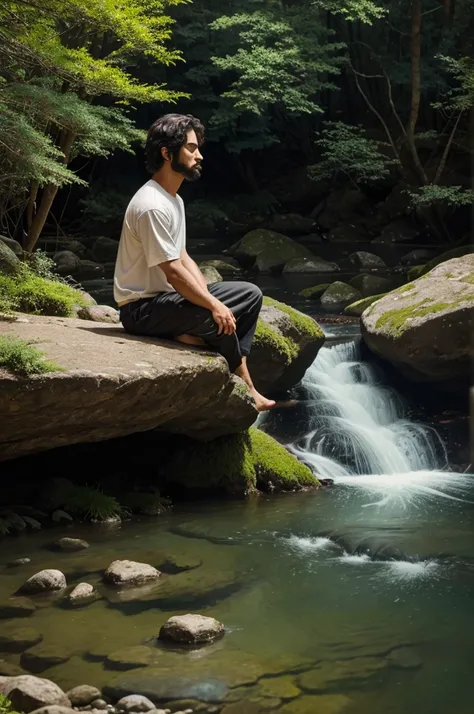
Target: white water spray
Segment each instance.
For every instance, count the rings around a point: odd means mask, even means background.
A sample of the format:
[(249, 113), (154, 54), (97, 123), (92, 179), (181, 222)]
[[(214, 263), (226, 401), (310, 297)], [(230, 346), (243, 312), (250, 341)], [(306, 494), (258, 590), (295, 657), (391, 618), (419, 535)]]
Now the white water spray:
[(421, 496), (432, 499), (440, 496), (454, 500), (465, 501), (472, 490), (473, 478), (467, 474), (455, 474), (447, 471), (447, 454), (442, 440), (434, 429), (411, 422), (404, 418), (402, 402), (393, 390), (378, 384), (376, 374), (372, 367), (358, 360), (358, 348), (355, 341), (321, 349), (317, 358), (306, 374), (302, 384), (308, 395), (308, 407), (310, 414), (310, 431), (303, 439), (289, 447), (295, 454), (323, 478), (331, 478), (337, 483), (365, 490), (372, 499), (367, 505), (381, 506), (390, 503), (403, 506), (418, 505)]

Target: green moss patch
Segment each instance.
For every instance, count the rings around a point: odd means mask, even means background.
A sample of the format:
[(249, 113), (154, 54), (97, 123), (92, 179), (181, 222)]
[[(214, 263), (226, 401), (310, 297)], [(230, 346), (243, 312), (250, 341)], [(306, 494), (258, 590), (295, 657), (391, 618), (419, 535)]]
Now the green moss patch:
[(263, 304), (267, 306), (272, 306), (277, 308), (289, 316), (295, 329), (303, 336), (311, 338), (324, 338), (324, 334), (316, 321), (312, 318), (306, 315), (305, 315), (285, 304), (268, 297), (263, 297)]
[(0, 309), (6, 312), (17, 311), (39, 315), (64, 316), (72, 316), (74, 312), (74, 307), (78, 305), (86, 305), (86, 299), (80, 291), (60, 281), (46, 279), (35, 274), (24, 265), (18, 273), (12, 275), (0, 274)]
[(344, 313), (348, 315), (355, 316), (361, 316), (366, 309), (386, 295), (388, 293), (383, 293), (381, 294), (372, 296), (364, 298), (360, 300), (356, 301), (344, 308)]
[(271, 437), (256, 428), (251, 428), (248, 432), (219, 438), (207, 443), (202, 443), (183, 437), (167, 464), (167, 472), (171, 480), (193, 491), (211, 491), (228, 495), (242, 496), (259, 489), (267, 491), (290, 491), (318, 485), (318, 481), (309, 468), (302, 464)]
[(331, 284), (332, 283), (326, 283), (324, 284), (319, 284), (312, 287), (306, 288), (299, 292), (300, 296), (311, 299), (316, 299), (320, 297)]
[[(259, 318), (256, 329), (254, 339), (254, 346), (261, 346), (267, 345), (284, 357), (286, 364), (290, 364), (298, 355), (300, 350), (300, 345), (290, 338), (282, 335), (276, 330)], [(302, 338), (307, 340), (316, 339), (324, 339), (324, 334), (318, 324), (311, 317), (304, 315), (296, 310), (285, 304), (268, 297), (263, 297), (263, 304), (267, 306), (275, 307), (289, 316), (291, 320), (293, 328)]]
[[(384, 329), (393, 336), (397, 336), (403, 333), (410, 325), (408, 320), (433, 314), (452, 308), (456, 303), (438, 302), (434, 303), (425, 298), (425, 299), (415, 304), (386, 311), (384, 314), (379, 317), (376, 323), (376, 328), (380, 329)], [(459, 302), (463, 302), (462, 298)]]
[(0, 367), (18, 376), (31, 376), (50, 372), (63, 370), (53, 362), (44, 360), (44, 353), (36, 348), (29, 342), (15, 337), (5, 336), (0, 336)]

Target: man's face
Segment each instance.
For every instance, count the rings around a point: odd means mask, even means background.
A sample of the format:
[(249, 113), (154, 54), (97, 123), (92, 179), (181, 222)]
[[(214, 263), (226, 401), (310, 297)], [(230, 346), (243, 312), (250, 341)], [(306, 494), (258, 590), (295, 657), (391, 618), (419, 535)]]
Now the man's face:
[(202, 169), (201, 164), (203, 158), (199, 150), (198, 142), (194, 129), (187, 132), (186, 142), (181, 148), (178, 154), (173, 155), (171, 163), (173, 170), (183, 175), (187, 181), (194, 181), (200, 178)]

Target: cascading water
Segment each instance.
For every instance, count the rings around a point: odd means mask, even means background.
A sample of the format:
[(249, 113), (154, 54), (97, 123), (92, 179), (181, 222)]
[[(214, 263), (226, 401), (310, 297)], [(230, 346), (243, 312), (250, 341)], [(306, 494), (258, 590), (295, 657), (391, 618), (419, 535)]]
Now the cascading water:
[(308, 369), (301, 386), (309, 429), (308, 434), (287, 447), (323, 478), (332, 478), (336, 483), (359, 488), (380, 497), (376, 502), (379, 506), (395, 499), (405, 503), (414, 502), (417, 494), (465, 500), (471, 490), (472, 476), (449, 472), (445, 446), (435, 429), (409, 421), (404, 416), (402, 402), (394, 390), (380, 384), (375, 369), (369, 364), (360, 361), (358, 344), (353, 341), (322, 348), (312, 367)]

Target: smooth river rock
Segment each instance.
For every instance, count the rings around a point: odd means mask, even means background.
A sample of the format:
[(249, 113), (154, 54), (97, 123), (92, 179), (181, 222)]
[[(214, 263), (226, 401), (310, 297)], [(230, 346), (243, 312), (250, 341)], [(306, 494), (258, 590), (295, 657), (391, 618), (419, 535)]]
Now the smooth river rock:
[(36, 594), (44, 592), (61, 590), (67, 586), (65, 575), (61, 571), (54, 569), (45, 569), (31, 576), (20, 588), (19, 592), (30, 594)]
[(14, 710), (27, 714), (37, 709), (45, 706), (56, 705), (63, 707), (71, 707), (71, 704), (65, 693), (53, 682), (47, 679), (41, 678), (31, 675), (22, 675), (15, 677), (7, 677), (0, 679), (0, 693), (5, 695), (11, 702)]
[(155, 580), (160, 577), (160, 572), (151, 565), (127, 560), (116, 560), (111, 563), (104, 574), (104, 578), (107, 582), (116, 586), (135, 585), (141, 585)]
[(66, 695), (69, 699), (73, 707), (83, 707), (87, 706), (97, 699), (101, 697), (101, 692), (98, 688), (88, 685), (78, 685), (67, 692)]
[(210, 617), (206, 617), (198, 614), (185, 614), (171, 617), (162, 627), (159, 635), (160, 639), (169, 640), (180, 643), (193, 644), (200, 644), (210, 642), (223, 635), (225, 630), (224, 625), (214, 618)]

